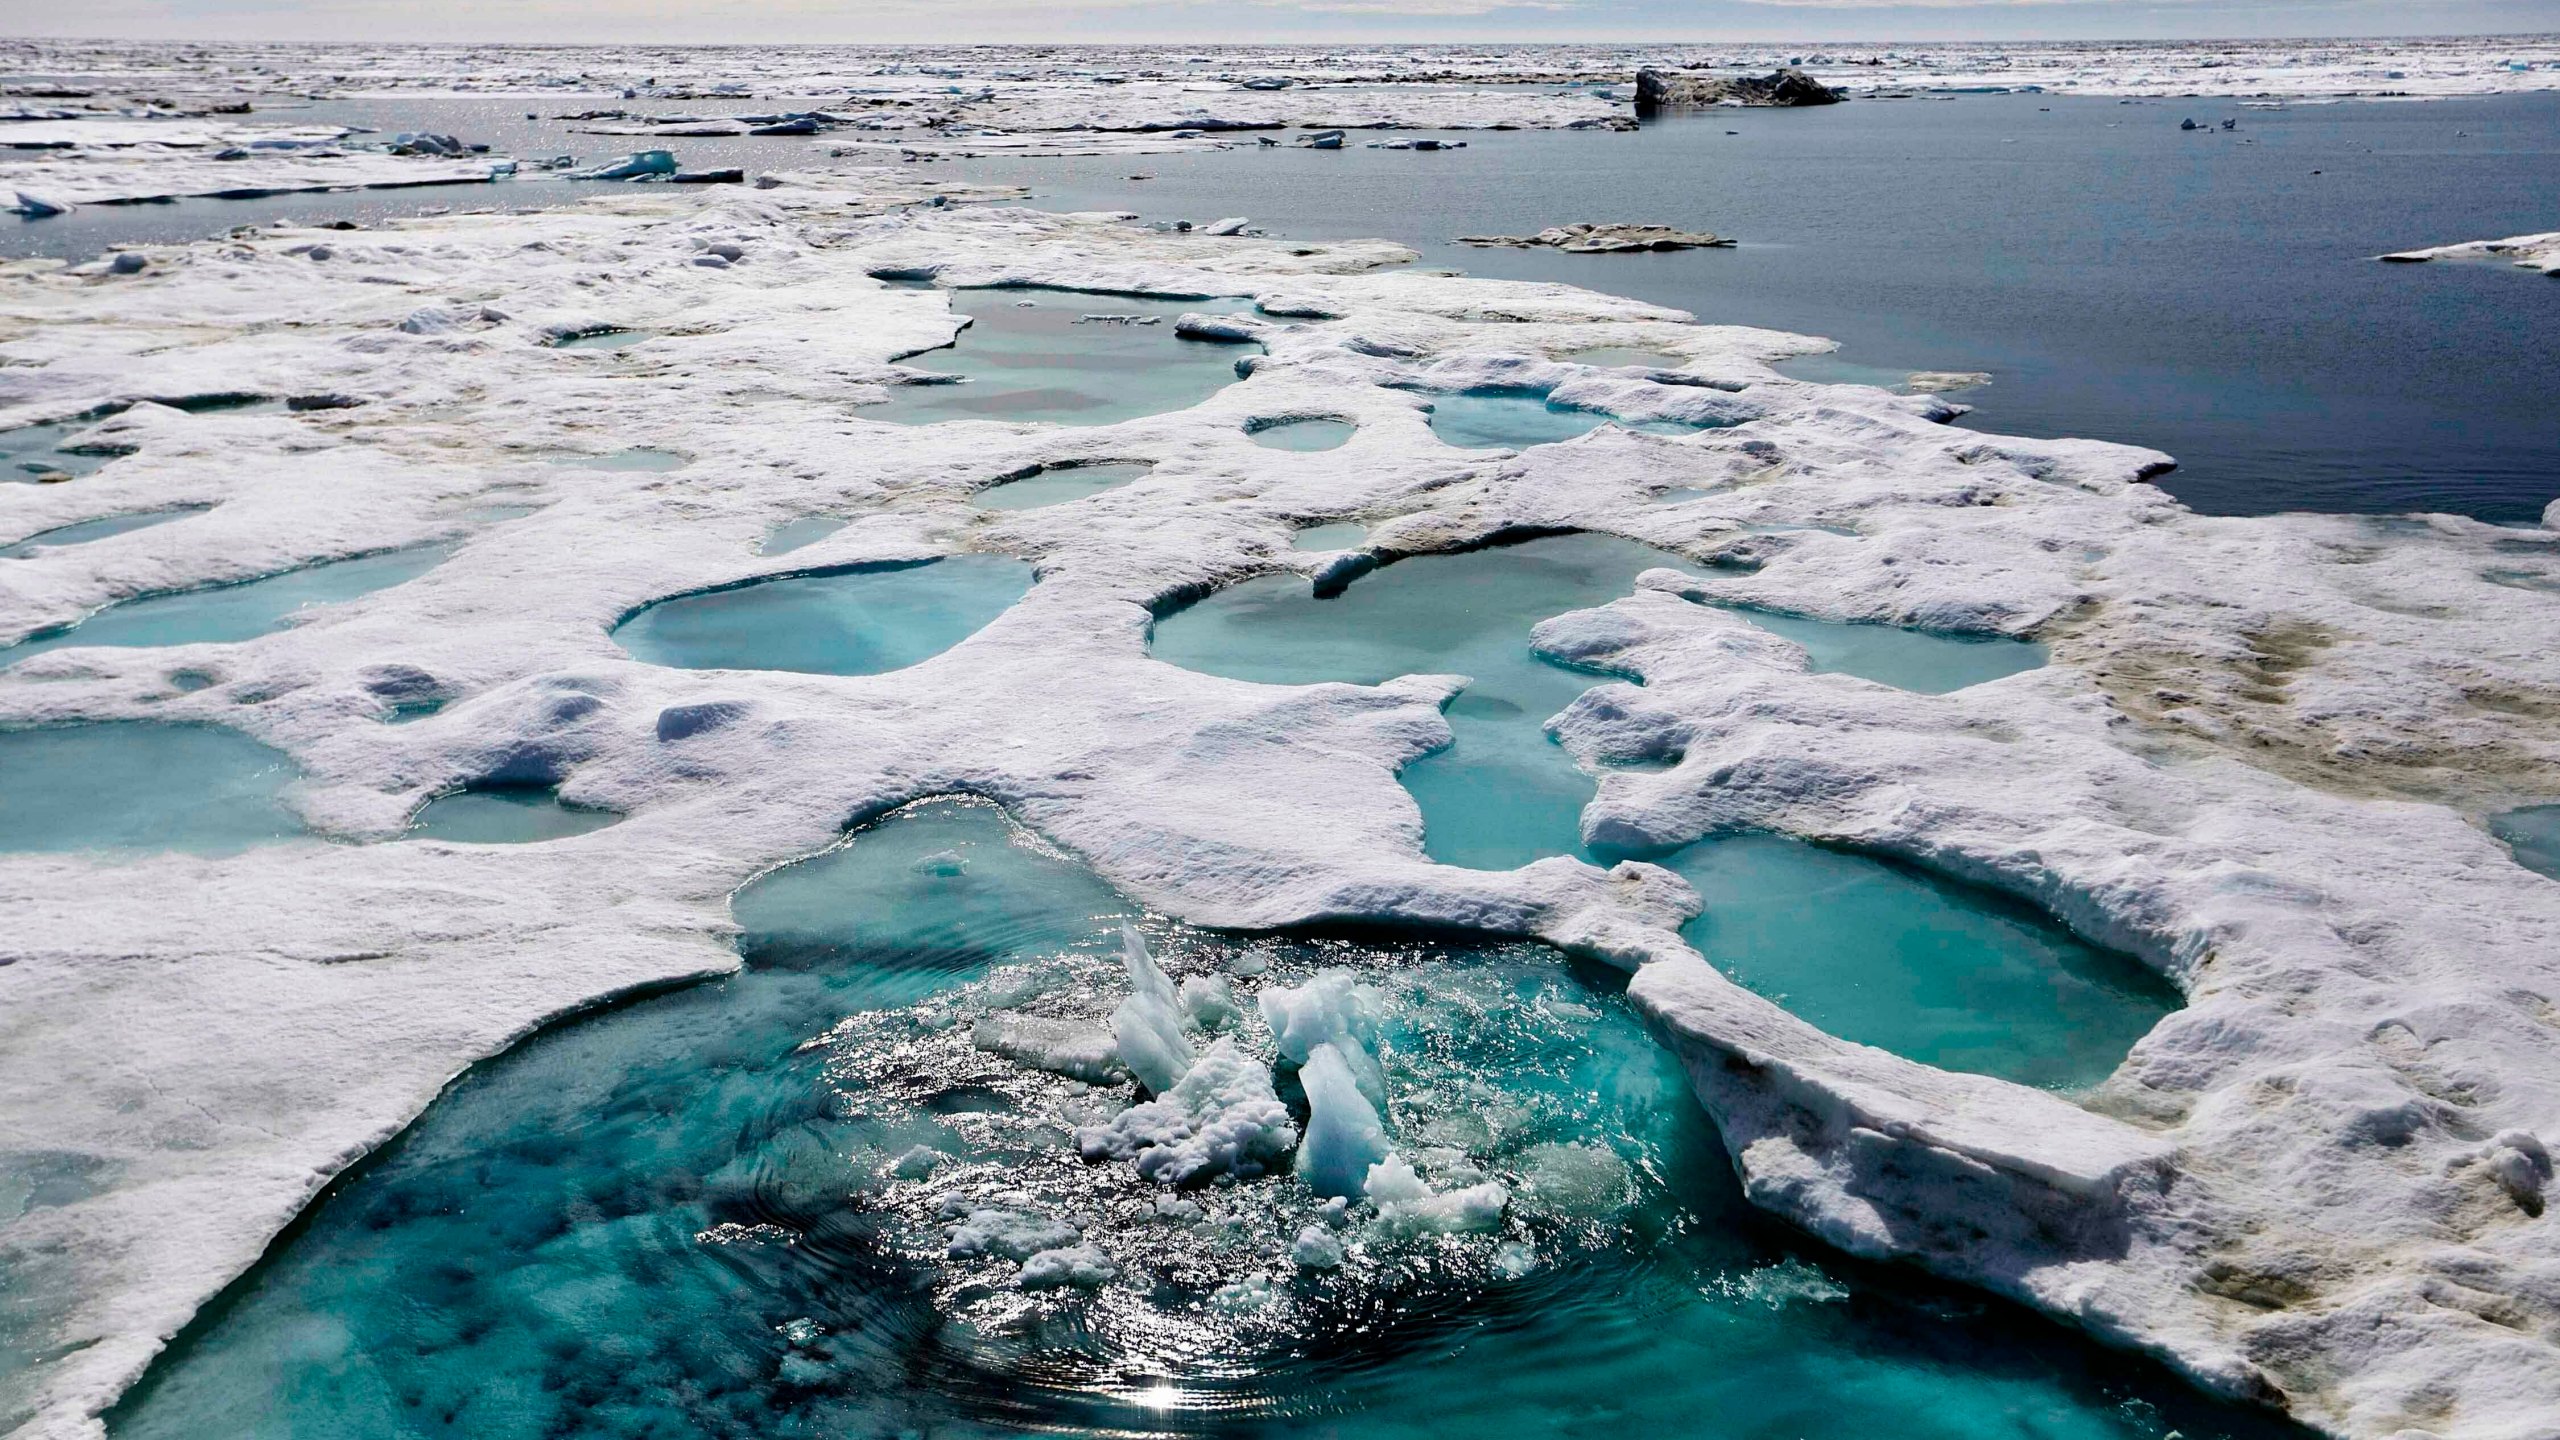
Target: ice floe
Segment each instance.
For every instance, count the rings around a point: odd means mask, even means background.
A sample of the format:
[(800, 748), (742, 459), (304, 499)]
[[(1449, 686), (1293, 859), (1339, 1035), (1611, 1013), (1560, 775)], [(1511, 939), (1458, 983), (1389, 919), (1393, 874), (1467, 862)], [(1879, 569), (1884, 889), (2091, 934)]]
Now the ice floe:
[[(2168, 459), (2130, 446), (1957, 431), (1947, 399), (1786, 378), (1770, 363), (1823, 345), (1571, 288), (1402, 272), (1398, 247), (1158, 233), (1114, 217), (947, 204), (913, 173), (810, 170), (763, 189), (632, 188), (540, 215), (444, 215), (355, 232), (274, 230), (153, 252), (133, 276), (14, 266), (0, 295), (0, 429), (64, 422), (113, 459), (65, 483), (0, 487), (0, 544), (142, 510), (200, 514), (0, 564), (0, 641), (34, 635), (119, 601), (432, 544), (450, 550), (432, 569), (247, 639), (164, 646), (51, 648), (0, 671), (0, 727), (219, 724), (288, 755), (284, 803), (327, 843), (260, 844), (231, 854), (0, 855), (0, 973), (14, 1027), (0, 1070), (13, 1150), (82, 1156), (97, 1185), (9, 1221), (0, 1250), (44, 1355), (0, 1409), (35, 1434), (77, 1436), (333, 1176), (411, 1121), (460, 1068), (601, 999), (736, 967), (728, 897), (751, 877), (830, 845), (848, 820), (936, 793), (987, 795), (1149, 907), (1218, 927), (1370, 920), (1534, 938), (1635, 971), (1630, 994), (1685, 1063), (1755, 1201), (1857, 1254), (1904, 1257), (2021, 1300), (2337, 1435), (2382, 1436), (2452, 1413), (2473, 1436), (2536, 1436), (2560, 1406), (2560, 1280), (2542, 1202), (2560, 1103), (2560, 885), (2515, 863), (2485, 818), (2560, 799), (2555, 597), (2560, 535), (2441, 517), (2196, 517), (2145, 483)], [(1454, 675), (1293, 687), (1198, 675), (1146, 655), (1160, 606), (1262, 574), (1322, 575), (1346, 554), (1293, 548), (1301, 530), (1357, 520), (1368, 565), (1558, 530), (1612, 533), (1680, 556), (1614, 601), (1542, 625), (1543, 652), (1605, 673), (1550, 725), (1600, 780), (1584, 832), (1637, 853), (1758, 828), (1884, 855), (2014, 896), (2170, 975), (2188, 997), (2095, 1092), (2065, 1095), (1923, 1065), (1827, 1035), (1726, 978), (1677, 935), (1696, 898), (1660, 866), (1553, 858), (1501, 873), (1430, 864), (1398, 769), (1446, 743)], [(1097, 426), (872, 417), (961, 326), (944, 289), (1002, 285), (1253, 301), (1238, 378), (1193, 404)], [(653, 665), (615, 644), (612, 626), (652, 603), (779, 577), (1010, 556), (1039, 580), (965, 638), (879, 674)], [(1093, 1125), (1106, 1157), (1231, 1167), (1279, 1146), (1268, 1068), (1209, 1030), (1218, 999), (1132, 962), (1131, 1036), (1169, 1087)], [(2051, 663), (1941, 695), (1826, 672), (1736, 608), (2040, 641)], [(496, 784), (539, 787), (622, 822), (535, 845), (390, 843), (429, 797)], [(948, 1240), (1042, 1285), (1104, 1284), (1111, 1257), (1058, 1216), (979, 1196), (948, 1217)], [(1258, 993), (1314, 1067), (1344, 1062), (1342, 1172), (1367, 1153), (1358, 1001), (1308, 975)], [(1378, 1216), (1417, 1232), (1469, 1230), (1515, 1202), (1501, 1181), (1427, 1175), (1420, 1153), (1368, 1159), (1358, 1178)], [(1432, 433), (1434, 399), (1504, 392), (1600, 417), (1562, 442), (1462, 450)], [(1145, 482), (1034, 510), (991, 511), (972, 497), (1040, 467), (1152, 461)], [(995, 1027), (987, 1052), (1107, 1076), (1094, 1031)], [(1322, 415), (1356, 427), (1341, 449), (1314, 456), (1256, 444), (1250, 423)], [(201, 397), (325, 395), (358, 407), (207, 410)], [(681, 470), (555, 464), (638, 448), (694, 458)], [(777, 525), (844, 516), (783, 559), (758, 553)], [(647, 337), (612, 353), (550, 343), (602, 328)], [(1606, 1186), (1560, 1155), (1537, 1189)], [(1655, 368), (1576, 364), (1597, 349), (1667, 357)], [(693, 263), (713, 243), (754, 257), (723, 269)], [(1324, 1266), (1324, 1234), (1273, 1263)], [(403, 328), (461, 300), (464, 323)]]
[(2547, 276), (2560, 276), (2560, 230), (2491, 240), (2458, 243), (2387, 254), (2379, 258), (2389, 262), (2416, 263), (2438, 260), (2503, 260), (2517, 267), (2536, 271)]

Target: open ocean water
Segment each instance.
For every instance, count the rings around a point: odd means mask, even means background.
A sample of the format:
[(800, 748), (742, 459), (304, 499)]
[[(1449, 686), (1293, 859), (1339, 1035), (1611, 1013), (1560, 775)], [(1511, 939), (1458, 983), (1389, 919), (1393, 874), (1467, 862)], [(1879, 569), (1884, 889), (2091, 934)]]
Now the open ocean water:
[[(2308, 103), (2261, 111), (2220, 100), (2126, 102), (2031, 95), (1974, 95), (1795, 110), (1718, 110), (1648, 123), (1640, 132), (1466, 132), (1462, 151), (1408, 151), (1292, 148), (1097, 158), (968, 160), (931, 165), (934, 176), (1026, 184), (1044, 209), (1131, 209), (1154, 221), (1244, 215), (1275, 233), (1303, 239), (1384, 236), (1416, 247), (1428, 264), (1493, 276), (1569, 281), (1692, 311), (1705, 321), (1759, 325), (1838, 339), (1843, 370), (1987, 370), (1969, 424), (2010, 434), (2091, 436), (2161, 448), (2181, 462), (2164, 486), (2204, 512), (2437, 510), (2528, 523), (2560, 492), (2560, 284), (2495, 264), (2379, 265), (2380, 252), (2560, 227), (2560, 94), (2457, 101)], [(427, 208), (559, 203), (588, 187), (528, 179), (507, 184), (78, 211), (57, 221), (0, 224), (0, 253), (88, 255), (117, 240), (174, 240), (268, 220), (399, 215)], [(342, 101), (274, 115), (453, 131), (526, 157), (570, 152), (586, 162), (645, 142), (571, 133), (551, 116), (580, 107), (549, 98)], [(1738, 249), (1616, 258), (1454, 245), (1459, 234), (1519, 233), (1579, 219), (1663, 222), (1737, 237)], [(685, 164), (786, 168), (824, 155), (826, 140), (663, 141)]]

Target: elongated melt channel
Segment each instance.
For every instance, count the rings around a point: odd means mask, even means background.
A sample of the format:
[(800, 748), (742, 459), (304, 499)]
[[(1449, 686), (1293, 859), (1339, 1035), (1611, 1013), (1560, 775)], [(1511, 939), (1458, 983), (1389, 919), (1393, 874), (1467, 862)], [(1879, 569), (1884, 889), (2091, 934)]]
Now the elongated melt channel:
[[(461, 1078), (411, 1129), (333, 1191), (178, 1341), (108, 1421), (116, 1437), (428, 1437), (1112, 1434), (1397, 1437), (1582, 1433), (1595, 1424), (1682, 1433), (1710, 1413), (1725, 1433), (1861, 1440), (1884, 1428), (1926, 1440), (2135, 1440), (2168, 1430), (2259, 1438), (2288, 1433), (1999, 1304), (1828, 1254), (1749, 1211), (1675, 1064), (1649, 1042), (1612, 983), (1534, 945), (1443, 945), (1360, 935), (1235, 938), (1158, 923), (983, 802), (927, 801), (740, 893), (742, 974), (559, 1026)], [(1454, 1227), (1394, 1220), (1391, 1202), (1330, 1203), (1284, 1165), (1190, 1189), (1159, 1183), (1081, 1140), (1144, 1109), (1115, 1028), (1132, 1004), (1119, 927), (1135, 918), (1165, 973), (1165, 1037), (1275, 1079), (1292, 1124), (1308, 1120), (1298, 1071), (1263, 1016), (1322, 1023), (1375, 1059), (1386, 1139), (1441, 1194), (1491, 1186), (1503, 1203)]]

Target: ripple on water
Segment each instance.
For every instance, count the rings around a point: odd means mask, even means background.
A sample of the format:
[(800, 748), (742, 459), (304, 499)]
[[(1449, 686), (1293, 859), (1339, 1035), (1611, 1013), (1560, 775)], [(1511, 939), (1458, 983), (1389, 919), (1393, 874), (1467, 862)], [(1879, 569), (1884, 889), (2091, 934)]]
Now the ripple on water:
[(0, 731), (0, 851), (179, 851), (220, 856), (304, 833), (303, 825), (278, 796), (299, 774), (284, 754), (232, 730), (200, 725), (122, 721)]
[[(1060, 1144), (1066, 1125), (1127, 1103), (1127, 1085), (1088, 1086), (1015, 1066), (974, 1047), (975, 1020), (1002, 1012), (1099, 1025), (1124, 988), (1108, 951), (1129, 903), (984, 805), (944, 801), (914, 807), (740, 892), (743, 974), (557, 1027), (463, 1077), (411, 1129), (334, 1190), (180, 1339), (108, 1421), (117, 1437), (612, 1437), (1083, 1434), (1461, 1437), (1586, 1434), (1596, 1425), (1684, 1433), (1712, 1414), (1719, 1433), (1859, 1440), (1882, 1429), (1932, 1440), (2151, 1440), (2175, 1425), (2191, 1436), (2280, 1433), (2052, 1327), (1903, 1272), (1844, 1262), (1750, 1213), (1675, 1064), (1649, 1042), (1614, 984), (1534, 946), (1438, 946), (1346, 936), (1245, 941), (1150, 923), (1160, 954), (1184, 977), (1223, 973), (1245, 994), (1335, 965), (1377, 986), (1396, 1143), (1441, 1177), (1498, 1176), (1513, 1192), (1500, 1232), (1400, 1241), (1351, 1222), (1341, 1268), (1302, 1271), (1281, 1254), (1318, 1208), (1286, 1175), (1164, 1197), (1121, 1164), (1086, 1165)], [(946, 1255), (945, 1196), (1072, 1224), (1123, 1268), (1100, 1289), (1019, 1290), (1009, 1260)]]
[(305, 567), (249, 581), (152, 595), (112, 605), (72, 625), (45, 632), (0, 649), (0, 666), (46, 651), (77, 646), (148, 647), (244, 641), (282, 629), (301, 611), (344, 602), (418, 578), (450, 556), (454, 547), (440, 543)]
[(964, 555), (923, 562), (883, 564), (754, 582), (673, 597), (646, 605), (617, 624), (613, 636), (633, 656), (648, 663), (696, 669), (759, 669), (842, 675), (881, 673), (921, 662), (948, 649), (990, 623), (1031, 587), (1033, 571), (1021, 561), (987, 555)]
[(947, 302), (971, 322), (949, 346), (905, 357), (903, 365), (958, 380), (893, 387), (889, 401), (859, 412), (869, 418), (920, 424), (965, 418), (1098, 425), (1190, 408), (1236, 380), (1237, 344), (1180, 338), (1173, 322), (1186, 312), (1243, 313), (1247, 301), (1181, 299), (1022, 288), (946, 290)]

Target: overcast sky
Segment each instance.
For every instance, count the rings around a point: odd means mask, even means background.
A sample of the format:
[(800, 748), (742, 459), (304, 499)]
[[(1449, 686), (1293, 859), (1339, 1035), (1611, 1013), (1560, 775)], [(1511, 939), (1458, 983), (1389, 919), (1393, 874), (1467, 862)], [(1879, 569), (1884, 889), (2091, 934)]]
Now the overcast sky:
[(86, 35), (127, 38), (520, 41), (812, 42), (1257, 41), (1872, 39), (2175, 37), (2560, 32), (2560, 0), (1912, 0), (1886, 5), (1863, 0), (694, 0), (14, 0), (0, 0), (0, 35)]

